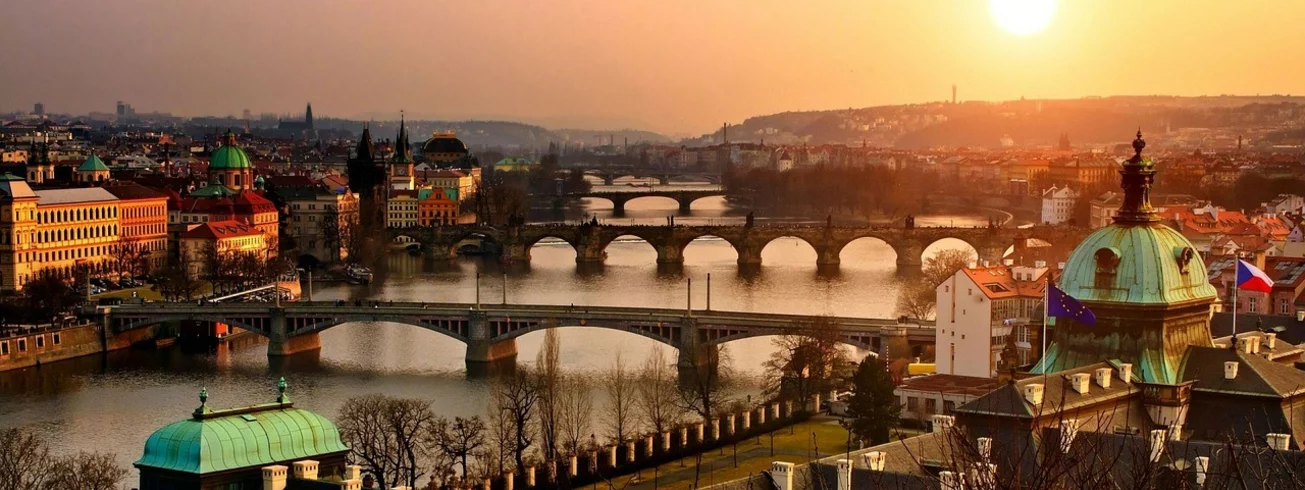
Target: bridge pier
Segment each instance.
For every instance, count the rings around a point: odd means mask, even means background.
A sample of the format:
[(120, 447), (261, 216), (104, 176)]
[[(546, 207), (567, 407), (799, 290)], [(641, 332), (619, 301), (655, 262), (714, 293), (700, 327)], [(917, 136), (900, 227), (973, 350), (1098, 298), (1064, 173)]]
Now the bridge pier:
[(817, 250), (817, 269), (824, 271), (837, 271), (841, 262), (840, 254), (841, 250), (834, 250), (833, 247), (825, 246)]
[(465, 361), (468, 373), (484, 373), (492, 371), (491, 367), (498, 364), (514, 365), (517, 354), (515, 338), (501, 341), (494, 341), (491, 326), (485, 314), (480, 311), (470, 311), (469, 334), (466, 343), (466, 350)]
[(523, 243), (512, 243), (503, 245), (503, 253), (502, 258), (505, 262), (512, 263), (527, 263), (531, 260), (530, 249), (530, 245)]
[(662, 185), (669, 185), (670, 183), (670, 176), (664, 174), (659, 176), (659, 184)]
[(684, 261), (683, 252), (683, 247), (676, 245), (678, 244), (669, 243), (656, 246), (657, 254), (657, 265), (682, 265)]
[(625, 216), (625, 207), (628, 200), (626, 199), (615, 198), (611, 198), (613, 205), (613, 216), (616, 217)]
[(602, 264), (606, 257), (606, 253), (604, 249), (596, 244), (585, 242), (575, 246), (577, 264)]
[(691, 205), (694, 199), (692, 198), (677, 198), (678, 207), (678, 211), (683, 214), (691, 212)]
[(741, 268), (760, 267), (762, 263), (762, 259), (760, 250), (754, 250), (750, 248), (741, 248), (736, 250), (738, 255), (737, 263)]
[(272, 308), (269, 329), (269, 340), (267, 353), (268, 357), (287, 356), (303, 352), (320, 350), (321, 344), (318, 333), (312, 333), (293, 335), (288, 331), (285, 319), (285, 310), (281, 308)]
[(612, 174), (602, 175), (604, 185), (609, 186), (615, 185), (614, 184), (615, 177)]

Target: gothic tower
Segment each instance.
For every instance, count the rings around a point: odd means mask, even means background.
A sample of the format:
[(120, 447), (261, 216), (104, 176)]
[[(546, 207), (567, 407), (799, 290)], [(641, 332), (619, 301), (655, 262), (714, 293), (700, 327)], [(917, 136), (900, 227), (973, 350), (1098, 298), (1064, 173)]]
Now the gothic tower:
[(416, 188), (415, 175), (415, 162), (409, 140), (404, 117), (401, 114), (401, 123), (394, 143), (394, 152), (387, 169), (387, 189), (412, 190)]

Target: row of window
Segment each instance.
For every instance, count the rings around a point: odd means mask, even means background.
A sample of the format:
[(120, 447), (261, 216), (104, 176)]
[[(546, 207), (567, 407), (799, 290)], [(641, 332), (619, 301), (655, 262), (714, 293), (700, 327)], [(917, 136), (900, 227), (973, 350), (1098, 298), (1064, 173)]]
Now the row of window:
[[(20, 353), (28, 351), (27, 338), (21, 338), (13, 341), (17, 352)], [(0, 341), (0, 356), (8, 356), (11, 354), (10, 345), (10, 340)], [(45, 347), (46, 334), (41, 334), (34, 337), (35, 348), (40, 349)], [(57, 346), (61, 345), (61, 333), (56, 332), (52, 334), (52, 345)]]
[[(937, 400), (934, 398), (923, 398), (923, 404), (920, 398), (912, 396), (908, 396), (906, 400), (906, 410), (911, 413), (921, 413), (925, 415), (937, 414)], [(944, 400), (943, 414), (951, 413), (955, 407), (955, 402), (948, 400)], [(921, 412), (921, 405), (923, 405), (923, 412)]]
[(164, 206), (136, 207), (123, 207), (122, 214), (124, 219), (130, 219), (154, 217), (165, 216), (167, 212), (165, 204)]
[(116, 218), (118, 217), (118, 208), (110, 206), (96, 206), (98, 207), (42, 211), (38, 211), (36, 216), (38, 224), (55, 223), (64, 223)]

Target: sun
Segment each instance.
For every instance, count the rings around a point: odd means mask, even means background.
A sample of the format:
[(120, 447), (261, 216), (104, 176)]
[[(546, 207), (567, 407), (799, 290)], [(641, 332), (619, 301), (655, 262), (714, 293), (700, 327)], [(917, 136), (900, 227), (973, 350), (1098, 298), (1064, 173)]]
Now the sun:
[(1028, 36), (1043, 31), (1055, 17), (1057, 6), (1056, 0), (990, 0), (990, 14), (996, 22), (1003, 30), (1018, 36)]

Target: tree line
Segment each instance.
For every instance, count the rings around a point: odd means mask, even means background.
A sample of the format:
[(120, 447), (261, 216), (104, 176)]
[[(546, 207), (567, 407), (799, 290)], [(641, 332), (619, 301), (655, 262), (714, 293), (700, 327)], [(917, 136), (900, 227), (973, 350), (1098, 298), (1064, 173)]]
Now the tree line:
[(845, 214), (868, 218), (885, 217), (898, 217), (920, 213), (927, 205), (925, 194), (939, 185), (938, 176), (934, 173), (911, 167), (896, 169), (885, 166), (870, 166), (852, 167), (818, 165), (781, 171), (773, 168), (727, 169), (723, 177), (723, 185), (728, 195), (750, 201), (752, 207), (758, 209), (783, 209), (787, 212), (820, 216), (832, 214)]
[[(416, 486), (423, 480), (432, 488), (445, 488), (466, 479), (496, 478), (510, 471), (600, 449), (604, 445), (634, 441), (646, 434), (666, 432), (691, 420), (709, 420), (752, 407), (742, 376), (732, 371), (726, 350), (707, 347), (679, 366), (658, 345), (639, 366), (631, 366), (619, 354), (608, 368), (596, 374), (564, 371), (560, 365), (560, 341), (554, 330), (549, 330), (534, 365), (500, 375), (491, 384), (488, 405), (483, 415), (448, 417), (437, 415), (428, 401), (368, 394), (346, 400), (338, 421), (342, 435), (351, 448), (351, 458), (365, 468), (381, 489), (399, 485)], [(885, 443), (899, 413), (886, 367), (873, 356), (858, 365), (850, 360), (834, 324), (820, 320), (798, 335), (788, 335), (775, 339), (776, 352), (765, 366), (767, 377), (762, 395), (770, 399), (798, 399), (841, 389), (852, 389), (849, 402), (853, 416), (845, 425), (860, 441)]]

